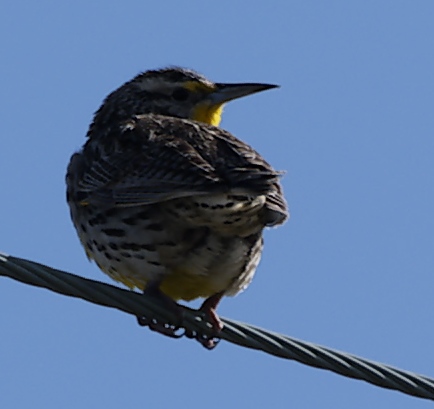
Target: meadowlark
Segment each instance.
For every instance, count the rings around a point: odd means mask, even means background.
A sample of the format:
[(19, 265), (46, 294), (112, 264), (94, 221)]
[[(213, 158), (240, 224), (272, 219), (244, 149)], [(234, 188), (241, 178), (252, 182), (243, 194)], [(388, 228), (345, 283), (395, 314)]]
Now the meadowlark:
[[(223, 328), (215, 309), (223, 296), (237, 294), (250, 284), (259, 262), (263, 246), (262, 233), (265, 227), (282, 224), (289, 216), (279, 180), (282, 173), (274, 170), (254, 149), (219, 127), (223, 106), (228, 101), (272, 88), (277, 85), (253, 83), (224, 84), (212, 82), (194, 71), (175, 67), (143, 72), (110, 94), (95, 114), (82, 149), (71, 157), (66, 176), (67, 194), (72, 220), (88, 258), (94, 260), (100, 269), (115, 280), (179, 307), (176, 301), (204, 298), (201, 310), (209, 316), (216, 333)], [(175, 337), (174, 328), (140, 319), (152, 329)], [(215, 344), (205, 338), (202, 344), (210, 349)]]

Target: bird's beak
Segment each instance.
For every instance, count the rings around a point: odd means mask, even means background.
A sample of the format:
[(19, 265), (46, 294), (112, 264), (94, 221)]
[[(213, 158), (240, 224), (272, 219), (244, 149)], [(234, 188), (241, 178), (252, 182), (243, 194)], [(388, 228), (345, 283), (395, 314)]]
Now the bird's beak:
[(218, 105), (223, 104), (232, 100), (239, 98), (270, 89), (280, 87), (277, 85), (269, 84), (247, 83), (234, 84), (230, 84), (216, 83), (216, 89), (208, 96), (210, 99), (212, 104)]
[(248, 83), (234, 84), (227, 84), (217, 83), (214, 90), (212, 91), (201, 101), (194, 107), (190, 115), (190, 119), (215, 126), (220, 126), (222, 110), (225, 103), (235, 99), (266, 90), (278, 87), (277, 85), (267, 84)]

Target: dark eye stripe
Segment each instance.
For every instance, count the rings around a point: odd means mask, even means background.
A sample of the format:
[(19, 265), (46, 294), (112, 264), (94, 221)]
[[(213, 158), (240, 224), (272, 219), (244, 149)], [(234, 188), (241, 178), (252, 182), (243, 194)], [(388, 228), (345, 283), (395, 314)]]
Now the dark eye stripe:
[(172, 96), (172, 98), (178, 101), (186, 101), (188, 98), (190, 94), (190, 93), (187, 89), (183, 88), (177, 88), (173, 91)]

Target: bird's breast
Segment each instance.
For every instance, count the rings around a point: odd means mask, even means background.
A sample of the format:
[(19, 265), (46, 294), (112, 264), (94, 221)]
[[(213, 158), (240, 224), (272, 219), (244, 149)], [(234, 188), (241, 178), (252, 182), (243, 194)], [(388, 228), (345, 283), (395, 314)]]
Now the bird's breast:
[(258, 264), (262, 248), (261, 232), (245, 237), (238, 236), (232, 229), (222, 232), (214, 227), (216, 220), (200, 220), (191, 213), (190, 218), (172, 213), (173, 203), (125, 208), (98, 209), (92, 206), (81, 206), (70, 202), (72, 218), (81, 241), (89, 257), (95, 261), (100, 268), (114, 279), (132, 288), (144, 289), (149, 282), (161, 282), (160, 289), (173, 299), (191, 300), (200, 297), (208, 297), (222, 291), (230, 295), (234, 295), (246, 287), (251, 280)]

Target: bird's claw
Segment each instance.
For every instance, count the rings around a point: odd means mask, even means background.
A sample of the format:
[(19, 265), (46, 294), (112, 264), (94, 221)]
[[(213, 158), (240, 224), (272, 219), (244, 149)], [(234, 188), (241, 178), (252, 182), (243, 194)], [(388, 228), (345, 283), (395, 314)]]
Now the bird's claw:
[(181, 327), (182, 326), (167, 323), (163, 323), (159, 322), (155, 319), (150, 319), (144, 316), (138, 316), (137, 319), (139, 326), (147, 326), (151, 330), (175, 339), (180, 338), (185, 335), (186, 330)]
[(184, 334), (187, 338), (192, 339), (194, 339), (200, 343), (203, 347), (209, 350), (211, 350), (215, 348), (220, 341), (221, 340), (218, 336), (214, 335), (210, 336), (202, 333), (199, 333), (195, 331), (188, 331), (186, 329)]
[[(218, 293), (206, 299), (198, 310), (193, 310), (187, 307), (180, 305), (163, 293), (156, 284), (145, 287), (144, 293), (148, 296), (157, 299), (165, 305), (177, 318), (178, 325), (176, 325), (165, 322), (160, 322), (153, 318), (148, 318), (144, 316), (136, 317), (140, 326), (148, 326), (151, 330), (162, 334), (172, 338), (181, 338), (183, 335), (190, 339), (194, 339), (199, 342), (202, 346), (209, 350), (215, 349), (220, 340), (218, 336), (224, 326), (216, 312), (217, 305), (224, 293)], [(184, 310), (189, 310), (195, 313), (200, 312), (203, 320), (207, 321), (212, 325), (208, 333), (202, 333), (194, 330), (190, 330), (183, 327), (184, 315)]]
[(156, 319), (150, 319), (144, 316), (138, 316), (137, 321), (140, 326), (146, 326), (151, 330), (159, 333), (168, 337), (177, 339), (184, 336), (190, 339), (194, 339), (200, 343), (205, 349), (211, 350), (215, 348), (220, 341), (220, 339), (216, 334), (209, 335), (192, 330), (188, 330), (179, 325), (174, 325), (174, 324), (158, 322)]

